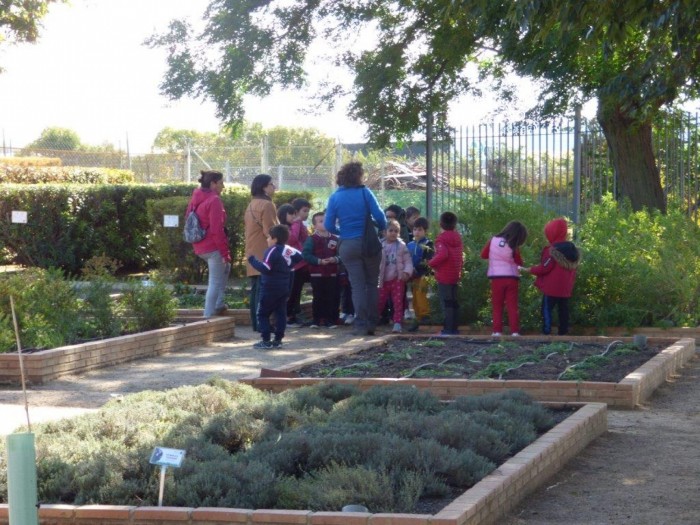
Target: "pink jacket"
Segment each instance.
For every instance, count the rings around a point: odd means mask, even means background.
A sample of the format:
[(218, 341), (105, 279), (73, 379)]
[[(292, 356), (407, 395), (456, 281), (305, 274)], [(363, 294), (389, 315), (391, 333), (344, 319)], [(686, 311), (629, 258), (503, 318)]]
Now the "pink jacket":
[[(405, 243), (400, 238), (393, 244), (396, 244), (396, 262), (395, 260), (397, 274), (395, 278), (399, 278), (402, 273), (407, 275), (408, 279), (413, 273), (413, 268), (412, 257)], [(384, 240), (382, 242), (382, 258), (380, 263), (379, 282), (379, 288), (383, 286), (384, 282), (386, 265), (387, 265), (387, 254), (392, 253), (391, 244)]]
[(488, 268), (487, 275), (489, 278), (500, 277), (512, 277), (519, 278), (518, 266), (522, 266), (523, 262), (519, 250), (510, 248), (505, 239), (501, 237), (493, 237), (484, 247), (481, 253), (481, 258), (488, 259)]
[(219, 195), (208, 189), (200, 188), (196, 188), (193, 192), (191, 199), (186, 210), (185, 217), (189, 215), (190, 211), (195, 210), (200, 220), (201, 225), (206, 231), (206, 236), (202, 241), (193, 244), (194, 254), (201, 254), (219, 251), (222, 257), (230, 262), (231, 258), (228, 239), (224, 230), (227, 217), (224, 207)]

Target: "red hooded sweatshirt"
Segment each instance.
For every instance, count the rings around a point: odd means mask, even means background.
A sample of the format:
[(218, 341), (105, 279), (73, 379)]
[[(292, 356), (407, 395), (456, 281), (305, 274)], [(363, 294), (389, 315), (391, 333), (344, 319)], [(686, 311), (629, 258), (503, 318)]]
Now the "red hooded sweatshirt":
[(433, 268), (436, 280), (440, 284), (458, 284), (460, 280), (463, 263), (463, 246), (461, 237), (455, 230), (446, 230), (439, 234), (435, 241), (435, 255), (428, 261), (428, 265)]
[(193, 192), (191, 199), (188, 205), (185, 217), (189, 215), (190, 211), (195, 210), (200, 220), (200, 224), (206, 231), (206, 236), (202, 241), (193, 244), (194, 254), (201, 254), (213, 252), (218, 250), (222, 257), (229, 262), (231, 261), (228, 239), (224, 229), (226, 222), (226, 213), (222, 202), (218, 194), (208, 189), (196, 188)]
[(576, 277), (576, 271), (580, 258), (579, 251), (573, 243), (566, 240), (568, 229), (566, 219), (558, 218), (546, 223), (544, 230), (545, 236), (551, 245), (545, 247), (542, 251), (540, 264), (529, 268), (529, 272), (537, 276), (535, 284), (545, 295), (553, 297), (571, 297)]

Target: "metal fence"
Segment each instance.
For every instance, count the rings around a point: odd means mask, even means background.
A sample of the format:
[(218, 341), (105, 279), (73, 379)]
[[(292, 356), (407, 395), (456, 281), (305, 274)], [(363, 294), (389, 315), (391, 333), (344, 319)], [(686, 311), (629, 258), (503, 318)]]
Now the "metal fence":
[[(472, 198), (486, 194), (514, 200), (530, 200), (558, 213), (577, 219), (608, 193), (619, 196), (615, 175), (609, 159), (606, 140), (597, 122), (585, 119), (559, 119), (548, 122), (491, 123), (436, 132), (433, 160), (432, 208), (437, 211), (451, 208)], [(679, 113), (665, 118), (655, 125), (653, 139), (664, 190), (669, 203), (680, 207), (697, 220), (700, 195), (700, 157), (698, 151), (699, 120), (697, 114)]]
[[(410, 205), (426, 204), (434, 217), (444, 210), (480, 195), (500, 196), (508, 199), (532, 201), (576, 220), (606, 193), (618, 194), (615, 175), (609, 161), (606, 141), (597, 122), (585, 119), (561, 119), (548, 122), (489, 123), (436, 132), (429, 178), (426, 173), (426, 143), (416, 143), (408, 153), (413, 159), (413, 185), (402, 185), (400, 176), (394, 177), (397, 157), (406, 151), (385, 152), (374, 157), (382, 160), (364, 165), (372, 171), (371, 182), (387, 203), (398, 194), (385, 195), (384, 189), (413, 190)], [(62, 166), (95, 166), (133, 170), (137, 180), (145, 182), (195, 181), (201, 168), (223, 171), (227, 182), (248, 185), (255, 175), (262, 172), (271, 174), (281, 189), (307, 189), (324, 197), (335, 187), (335, 175), (340, 165), (361, 151), (367, 157), (371, 149), (366, 145), (327, 144), (317, 146), (271, 143), (265, 139), (259, 144), (207, 149), (190, 144), (178, 152), (134, 154), (111, 149), (107, 151), (80, 151), (60, 149), (3, 148), (4, 157), (37, 156), (59, 159)], [(654, 145), (665, 193), (670, 203), (683, 209), (697, 220), (700, 191), (699, 119), (697, 114), (677, 113), (660, 120), (654, 127)], [(430, 201), (421, 194), (427, 191)], [(396, 180), (398, 185), (385, 184)]]

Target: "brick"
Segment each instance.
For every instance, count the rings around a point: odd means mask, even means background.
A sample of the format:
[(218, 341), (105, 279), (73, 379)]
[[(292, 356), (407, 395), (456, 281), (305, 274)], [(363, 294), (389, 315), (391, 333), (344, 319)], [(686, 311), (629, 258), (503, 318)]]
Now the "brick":
[(252, 512), (252, 523), (263, 523), (269, 525), (305, 525), (309, 522), (309, 518), (312, 513), (309, 511), (301, 511), (260, 509)]
[(85, 505), (75, 509), (75, 515), (76, 519), (85, 520), (89, 519), (98, 520), (123, 520), (128, 522), (130, 518), (131, 512), (137, 507), (116, 505)]
[(145, 521), (149, 523), (153, 521), (166, 522), (188, 522), (190, 518), (190, 514), (193, 509), (185, 507), (138, 507), (133, 511), (132, 518), (134, 524), (139, 524)]
[(191, 516), (193, 525), (200, 523), (212, 523), (223, 522), (228, 524), (239, 523), (247, 523), (252, 514), (252, 510), (244, 509), (221, 508), (205, 507), (201, 507), (192, 510)]

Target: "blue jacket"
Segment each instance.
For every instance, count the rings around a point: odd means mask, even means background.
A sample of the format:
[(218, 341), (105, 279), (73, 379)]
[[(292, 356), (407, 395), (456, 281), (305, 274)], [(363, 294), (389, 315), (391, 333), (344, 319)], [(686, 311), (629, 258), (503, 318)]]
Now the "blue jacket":
[(339, 235), (340, 240), (362, 238), (364, 235), (365, 219), (368, 207), (379, 229), (385, 231), (387, 224), (385, 215), (373, 193), (366, 186), (352, 187), (340, 186), (330, 197), (327, 204), (324, 225), (329, 232)]
[(290, 282), (290, 275), (292, 271), (292, 267), (303, 259), (301, 252), (291, 246), (279, 244), (275, 244), (267, 249), (263, 257), (262, 262), (252, 255), (248, 257), (248, 262), (261, 274), (260, 281), (263, 293), (277, 292), (289, 294)]
[(427, 261), (431, 259), (435, 252), (435, 249), (432, 241), (425, 237), (418, 242), (414, 240), (408, 243), (407, 248), (412, 257), (414, 272), (414, 277), (420, 277), (431, 274), (431, 270), (427, 263)]

